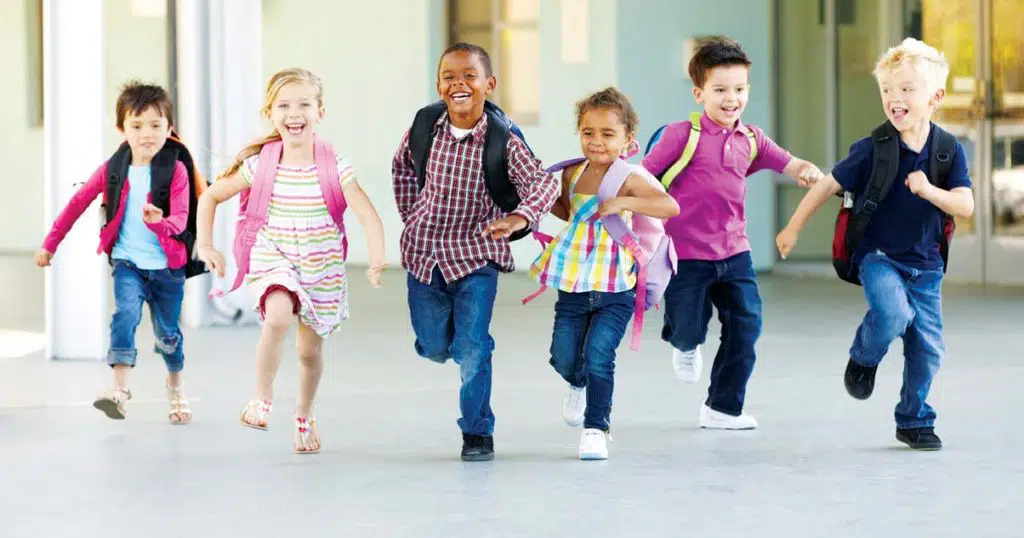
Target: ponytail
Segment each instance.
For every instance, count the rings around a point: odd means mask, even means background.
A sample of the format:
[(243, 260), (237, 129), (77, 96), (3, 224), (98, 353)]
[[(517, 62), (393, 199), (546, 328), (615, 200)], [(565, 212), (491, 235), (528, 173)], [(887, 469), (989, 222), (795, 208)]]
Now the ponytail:
[(281, 140), (281, 134), (275, 130), (269, 134), (243, 148), (237, 155), (233, 163), (217, 176), (218, 180), (230, 177), (237, 173), (243, 164), (245, 160), (252, 156), (260, 153), (264, 145), (271, 142)]

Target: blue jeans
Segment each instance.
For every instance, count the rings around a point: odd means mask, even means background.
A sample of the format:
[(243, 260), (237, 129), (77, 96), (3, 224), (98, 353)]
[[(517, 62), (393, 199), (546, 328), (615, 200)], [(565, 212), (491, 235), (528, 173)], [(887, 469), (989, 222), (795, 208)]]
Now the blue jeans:
[(110, 347), (107, 357), (107, 363), (112, 366), (117, 365), (135, 366), (137, 354), (135, 343), (136, 330), (141, 319), (143, 303), (148, 303), (156, 339), (155, 351), (162, 356), (169, 372), (174, 373), (182, 371), (184, 367), (183, 338), (179, 323), (184, 293), (185, 274), (183, 269), (141, 270), (129, 261), (114, 260), (113, 279), (116, 308), (111, 323)]
[(689, 351), (704, 343), (713, 306), (717, 309), (721, 326), (721, 341), (711, 370), (709, 391), (705, 404), (712, 409), (736, 417), (742, 413), (747, 385), (755, 364), (755, 345), (762, 328), (761, 310), (762, 306), (750, 253), (745, 252), (720, 261), (679, 260), (677, 273), (671, 281), (664, 295), (665, 311), (662, 338), (680, 351)]
[(926, 401), (932, 381), (939, 368), (944, 351), (941, 299), (942, 270), (918, 270), (899, 263), (880, 253), (869, 253), (861, 260), (859, 273), (869, 309), (856, 333), (850, 352), (851, 359), (862, 366), (876, 366), (881, 362), (893, 340), (898, 337), (903, 338), (905, 360), (900, 401), (895, 409), (895, 419), (898, 429), (933, 427), (936, 414)]
[(494, 342), (489, 330), (497, 288), (499, 270), (494, 264), (488, 264), (456, 282), (446, 282), (438, 267), (433, 268), (430, 285), (418, 281), (410, 274), (407, 279), (409, 308), (415, 339), (415, 350), (420, 356), (439, 363), (445, 363), (450, 357), (459, 365), (461, 378), (460, 401), (461, 418), (457, 422), (464, 434), (492, 435), (495, 419), (490, 404), (492, 380), (492, 357)]
[(555, 308), (550, 365), (573, 387), (586, 387), (587, 402), (584, 418), (584, 427), (609, 431), (613, 391), (616, 351), (624, 335), (634, 309), (635, 290), (615, 293), (601, 292), (572, 293), (559, 291)]

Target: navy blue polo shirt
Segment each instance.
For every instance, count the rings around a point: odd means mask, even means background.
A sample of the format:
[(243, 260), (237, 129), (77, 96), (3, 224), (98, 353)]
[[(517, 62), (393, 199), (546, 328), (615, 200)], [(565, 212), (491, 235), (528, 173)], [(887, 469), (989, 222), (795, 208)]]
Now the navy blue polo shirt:
[[(942, 236), (942, 213), (936, 206), (911, 192), (904, 182), (911, 172), (920, 170), (928, 175), (930, 150), (935, 136), (935, 127), (932, 123), (928, 139), (920, 153), (912, 151), (903, 141), (899, 140), (899, 164), (897, 176), (888, 194), (879, 204), (868, 225), (863, 239), (853, 257), (853, 263), (859, 263), (865, 253), (879, 250), (894, 260), (913, 268), (924, 270), (943, 269), (939, 247)], [(871, 137), (866, 137), (853, 144), (847, 157), (835, 165), (831, 173), (843, 189), (861, 197), (872, 172), (873, 149)], [(968, 173), (967, 160), (963, 147), (957, 142), (947, 180), (943, 187), (947, 190), (973, 186)]]

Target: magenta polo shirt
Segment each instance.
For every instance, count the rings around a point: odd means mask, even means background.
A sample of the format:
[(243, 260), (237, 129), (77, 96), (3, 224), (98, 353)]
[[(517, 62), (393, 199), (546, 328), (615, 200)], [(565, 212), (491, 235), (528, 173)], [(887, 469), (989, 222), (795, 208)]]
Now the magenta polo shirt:
[[(672, 237), (679, 259), (698, 260), (722, 260), (751, 249), (746, 231), (745, 197), (747, 190), (746, 177), (765, 169), (781, 173), (793, 156), (781, 148), (758, 128), (738, 123), (732, 130), (716, 124), (705, 113), (702, 117), (700, 139), (694, 155), (687, 167), (678, 175), (668, 191), (679, 204), (680, 214), (666, 221), (666, 233)], [(691, 124), (688, 120), (669, 124), (659, 141), (643, 161), (643, 166), (653, 174), (660, 175), (680, 158), (689, 136)], [(758, 150), (756, 159), (750, 163), (751, 148), (746, 133), (747, 128), (754, 134)]]

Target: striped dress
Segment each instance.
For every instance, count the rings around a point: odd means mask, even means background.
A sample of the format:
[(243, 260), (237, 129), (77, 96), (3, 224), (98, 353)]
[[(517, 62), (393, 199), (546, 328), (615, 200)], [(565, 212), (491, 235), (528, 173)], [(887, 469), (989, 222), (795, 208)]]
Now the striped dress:
[[(323, 338), (333, 333), (348, 316), (347, 283), (343, 251), (343, 236), (328, 212), (314, 165), (299, 168), (279, 165), (268, 209), (268, 222), (259, 232), (250, 256), (250, 268), (245, 281), (260, 299), (271, 286), (281, 286), (293, 292), (299, 300), (299, 320)], [(337, 167), (342, 188), (357, 180), (355, 173), (348, 161), (338, 157)], [(257, 155), (246, 160), (240, 175), (251, 185), (258, 161)]]
[[(562, 230), (531, 265), (530, 273), (541, 285), (572, 293), (596, 291), (603, 292), (622, 292), (635, 288), (636, 276), (633, 257), (628, 251), (619, 247), (605, 229), (598, 214), (600, 200), (597, 195), (575, 193), (575, 186), (587, 165), (578, 166), (570, 184), (570, 220)], [(628, 211), (624, 216), (628, 225), (631, 221)]]

